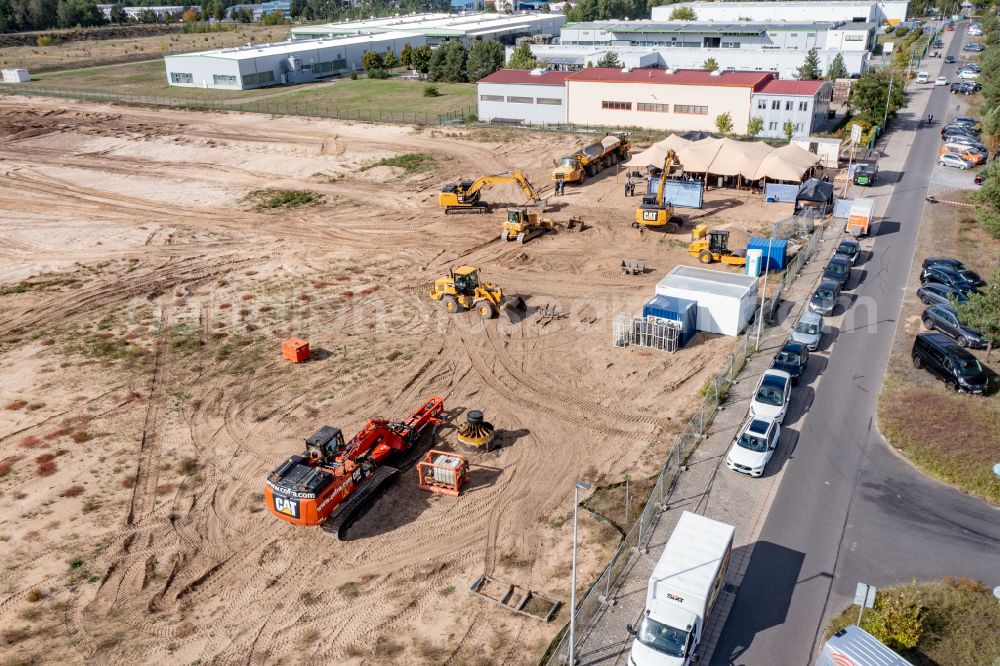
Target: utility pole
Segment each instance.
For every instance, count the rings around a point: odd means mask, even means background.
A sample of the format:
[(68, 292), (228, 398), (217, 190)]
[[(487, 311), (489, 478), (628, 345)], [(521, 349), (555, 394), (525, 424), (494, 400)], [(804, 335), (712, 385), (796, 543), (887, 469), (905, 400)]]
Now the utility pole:
[(890, 69), (890, 82), (889, 82), (887, 98), (884, 115), (882, 129), (883, 134), (887, 123), (887, 118), (894, 80), (894, 77)]

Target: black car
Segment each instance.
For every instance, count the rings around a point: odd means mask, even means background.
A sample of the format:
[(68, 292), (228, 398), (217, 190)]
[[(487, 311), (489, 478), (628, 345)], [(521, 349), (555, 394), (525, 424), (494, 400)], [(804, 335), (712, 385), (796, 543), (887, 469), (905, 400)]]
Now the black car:
[(911, 352), (911, 356), (914, 367), (924, 369), (945, 382), (950, 390), (981, 394), (985, 393), (988, 388), (988, 377), (976, 358), (970, 353), (939, 333), (921, 333), (916, 335)]
[(945, 257), (926, 257), (922, 263), (922, 268), (926, 268), (930, 266), (945, 266), (957, 272), (967, 281), (978, 287), (984, 286), (985, 282), (979, 274), (969, 268), (963, 263), (956, 259)]
[(929, 330), (937, 330), (953, 339), (962, 347), (983, 348), (987, 347), (987, 341), (980, 331), (962, 324), (957, 312), (949, 305), (938, 304), (926, 308), (922, 315), (923, 325)]
[(790, 341), (785, 343), (775, 356), (771, 365), (772, 369), (780, 370), (786, 372), (791, 376), (791, 380), (793, 385), (797, 384), (808, 362), (809, 356), (809, 348), (803, 343), (794, 341)]
[(830, 280), (836, 283), (843, 289), (846, 285), (850, 278), (851, 272), (851, 262), (849, 258), (843, 255), (836, 254), (828, 262), (824, 270), (822, 278), (825, 280)]
[(856, 167), (853, 180), (854, 184), (861, 186), (872, 186), (876, 182), (878, 170), (876, 165), (862, 164)]
[(979, 135), (974, 128), (966, 124), (951, 124), (944, 127), (941, 131), (941, 136), (946, 137), (953, 134), (958, 135), (963, 135), (975, 138)]
[(854, 240), (850, 240), (844, 239), (838, 245), (835, 254), (839, 255), (843, 255), (849, 258), (852, 266), (855, 264), (860, 254), (860, 246), (858, 242)]
[(938, 48), (936, 49), (942, 48), (944, 47), (944, 43), (943, 41), (939, 39), (940, 40), (935, 40), (932, 45), (933, 48)]
[(951, 305), (953, 301), (961, 304), (968, 301), (968, 296), (960, 290), (944, 284), (928, 282), (919, 287), (916, 293), (921, 302), (927, 305), (942, 304), (947, 305)]
[(921, 271), (920, 278), (921, 285), (930, 282), (948, 285), (960, 290), (967, 294), (978, 291), (978, 287), (967, 280), (959, 273), (946, 266), (928, 266)]
[(952, 56), (949, 55), (944, 58), (944, 63), (951, 64), (955, 63), (956, 59)]
[(975, 42), (964, 45), (962, 48), (963, 51), (968, 52), (983, 52), (984, 48), (983, 44)]
[(977, 125), (981, 123), (980, 119), (964, 116), (957, 116), (952, 122), (964, 123), (973, 125)]
[(959, 81), (951, 84), (950, 89), (951, 93), (958, 94), (971, 95), (977, 91), (974, 83), (966, 81)]

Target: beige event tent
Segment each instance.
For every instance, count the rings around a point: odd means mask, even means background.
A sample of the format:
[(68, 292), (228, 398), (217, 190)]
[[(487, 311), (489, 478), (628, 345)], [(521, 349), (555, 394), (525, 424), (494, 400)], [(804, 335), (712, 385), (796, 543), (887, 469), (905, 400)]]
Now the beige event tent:
[[(775, 150), (765, 142), (744, 142), (723, 138), (719, 150), (712, 162), (705, 171), (714, 175), (727, 176), (741, 176), (745, 179), (754, 179), (754, 175), (763, 159)], [(686, 163), (682, 160), (685, 165), (685, 169), (690, 170)]]
[(708, 138), (688, 144), (678, 151), (678, 156), (685, 172), (692, 172), (696, 173), (709, 172), (711, 166), (722, 147), (724, 139)]
[(662, 167), (668, 150), (672, 149), (676, 152), (691, 142), (675, 134), (672, 134), (664, 139), (652, 145), (644, 151), (632, 156), (629, 165), (639, 168), (649, 166)]
[(821, 162), (821, 158), (817, 155), (793, 144), (789, 144), (780, 148), (775, 149), (761, 161), (754, 174), (753, 179), (765, 178), (774, 181), (783, 181), (802, 182), (804, 174), (810, 169)]

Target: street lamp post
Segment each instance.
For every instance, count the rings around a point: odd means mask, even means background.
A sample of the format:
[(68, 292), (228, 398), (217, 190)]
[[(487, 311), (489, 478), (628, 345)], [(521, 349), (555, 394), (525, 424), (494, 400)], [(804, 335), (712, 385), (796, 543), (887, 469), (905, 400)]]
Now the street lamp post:
[(569, 662), (570, 666), (575, 665), (575, 626), (576, 604), (576, 573), (577, 551), (577, 529), (579, 498), (579, 490), (587, 491), (591, 488), (590, 484), (577, 480), (574, 485), (574, 510), (573, 533), (572, 564), (571, 611), (569, 638)]
[(767, 296), (766, 292), (767, 286), (767, 270), (769, 266), (769, 261), (771, 254), (771, 248), (773, 239), (773, 235), (768, 238), (768, 249), (767, 256), (763, 259), (762, 263), (764, 270), (763, 290), (761, 300), (760, 315), (759, 313), (755, 347), (759, 348), (762, 331), (762, 326), (764, 315), (764, 306), (767, 300)]

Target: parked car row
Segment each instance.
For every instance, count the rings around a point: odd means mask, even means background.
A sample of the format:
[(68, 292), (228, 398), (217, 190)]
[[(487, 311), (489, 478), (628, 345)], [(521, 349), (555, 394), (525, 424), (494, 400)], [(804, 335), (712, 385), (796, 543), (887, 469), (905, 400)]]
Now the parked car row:
[(854, 266), (860, 254), (860, 245), (854, 240), (841, 240), (834, 255), (827, 264), (819, 285), (812, 295), (806, 310), (798, 319), (790, 337), (776, 354), (769, 369), (763, 373), (751, 399), (748, 417), (734, 438), (726, 459), (726, 465), (731, 470), (755, 477), (762, 476), (768, 463), (777, 447), (783, 421), (787, 413), (794, 386), (798, 384), (809, 362), (810, 352), (817, 349), (822, 335), (823, 317), (832, 315), (843, 289), (847, 286)]
[(987, 147), (979, 140), (980, 123), (978, 119), (963, 116), (959, 116), (943, 127), (941, 133), (943, 143), (939, 151), (938, 160), (939, 165), (958, 168), (963, 170), (971, 168), (987, 161), (989, 154)]
[(928, 306), (921, 315), (922, 324), (931, 333), (918, 333), (910, 353), (915, 368), (926, 370), (943, 381), (951, 390), (979, 394), (988, 391), (988, 377), (980, 362), (965, 348), (986, 348), (989, 342), (981, 332), (963, 323), (955, 307), (968, 301), (969, 294), (977, 292), (985, 283), (980, 276), (956, 259), (944, 257), (928, 257), (923, 260), (920, 275), (921, 286), (917, 291), (918, 298)]

